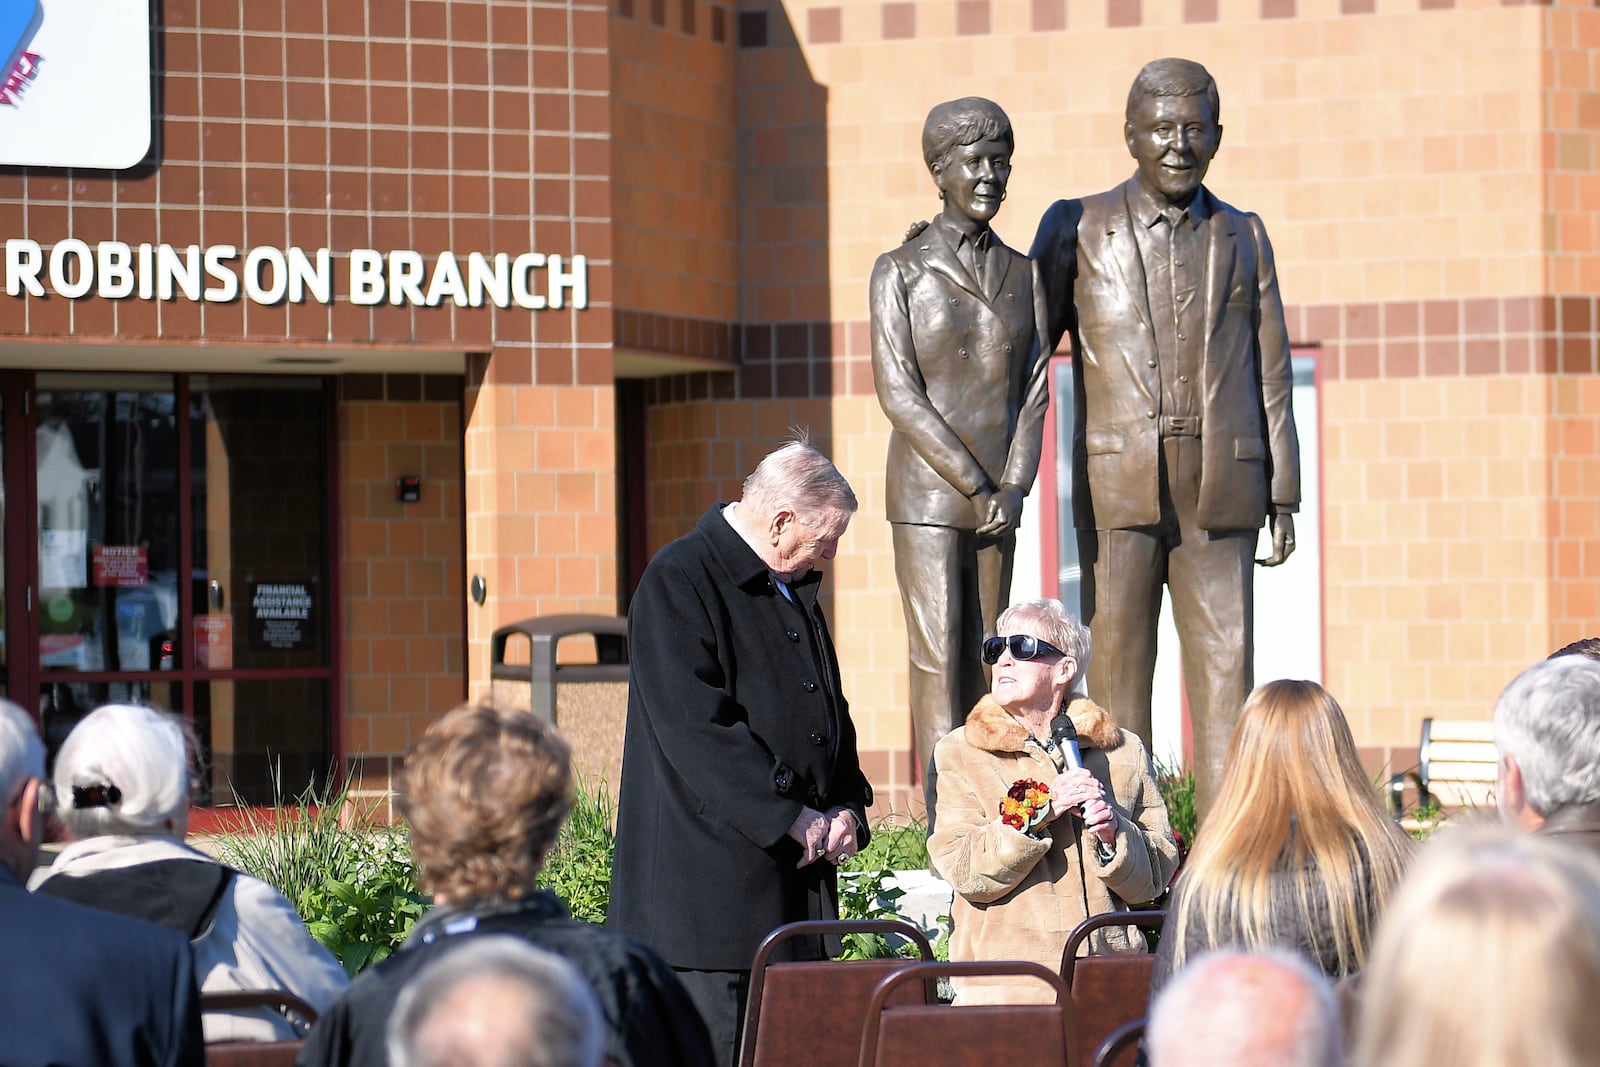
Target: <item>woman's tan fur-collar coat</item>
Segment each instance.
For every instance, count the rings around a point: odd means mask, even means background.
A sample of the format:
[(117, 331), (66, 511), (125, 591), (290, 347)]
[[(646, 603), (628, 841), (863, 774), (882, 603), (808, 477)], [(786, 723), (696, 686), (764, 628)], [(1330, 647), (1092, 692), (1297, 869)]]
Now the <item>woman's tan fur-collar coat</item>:
[[(1039, 828), (1037, 840), (1001, 822), (1000, 805), (1011, 785), (1023, 777), (1049, 783), (1059, 774), (1049, 756), (1029, 740), (1027, 727), (986, 696), (961, 726), (939, 742), (934, 753), (937, 775), (937, 821), (928, 845), (934, 869), (953, 886), (951, 960), (1032, 960), (1058, 971), (1068, 935), (1085, 917), (1152, 900), (1166, 888), (1178, 864), (1178, 854), (1148, 753), (1137, 736), (1118, 727), (1109, 713), (1085, 697), (1072, 699), (1067, 708), (1077, 731), (1084, 765), (1101, 781), (1117, 816), (1116, 851), (1110, 862), (1102, 865), (1080, 819), (1069, 812)], [(1054, 999), (1045, 984), (1024, 978), (957, 980), (958, 1003), (1037, 1002)], [(1143, 951), (1146, 943), (1137, 928), (1117, 926), (1096, 931), (1089, 940), (1091, 952)]]

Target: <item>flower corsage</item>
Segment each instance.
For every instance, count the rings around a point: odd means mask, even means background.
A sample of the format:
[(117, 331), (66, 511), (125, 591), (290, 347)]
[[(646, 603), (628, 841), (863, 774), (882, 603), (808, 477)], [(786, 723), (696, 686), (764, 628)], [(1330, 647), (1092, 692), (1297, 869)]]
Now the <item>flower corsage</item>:
[(1051, 813), (1051, 797), (1050, 788), (1047, 784), (1031, 779), (1021, 779), (1012, 784), (1001, 804), (1001, 817), (1003, 822), (1031, 837), (1040, 837), (1034, 830), (1049, 820)]

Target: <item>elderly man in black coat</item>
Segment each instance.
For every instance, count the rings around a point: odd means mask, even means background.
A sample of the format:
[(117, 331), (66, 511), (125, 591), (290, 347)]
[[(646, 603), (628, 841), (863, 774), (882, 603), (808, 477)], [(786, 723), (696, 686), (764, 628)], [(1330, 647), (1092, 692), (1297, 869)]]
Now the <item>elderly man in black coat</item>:
[[(787, 921), (836, 917), (836, 867), (865, 843), (871, 790), (859, 767), (855, 732), (841, 688), (835, 650), (817, 598), (821, 577), (812, 564), (832, 557), (857, 505), (853, 491), (830, 461), (801, 437), (767, 455), (745, 482), (740, 502), (712, 507), (691, 532), (661, 549), (646, 569), (629, 611), (630, 690), (608, 923), (653, 946), (678, 973), (707, 1021), (720, 1062), (733, 1062), (750, 968), (763, 935)], [(826, 945), (797, 942), (797, 952), (820, 957)]]

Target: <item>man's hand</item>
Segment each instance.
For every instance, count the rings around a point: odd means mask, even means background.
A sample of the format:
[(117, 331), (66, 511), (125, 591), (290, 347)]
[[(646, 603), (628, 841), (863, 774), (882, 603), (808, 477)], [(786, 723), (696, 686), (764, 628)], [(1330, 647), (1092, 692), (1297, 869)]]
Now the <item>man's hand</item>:
[(836, 865), (841, 865), (851, 859), (859, 850), (857, 833), (858, 827), (854, 814), (849, 808), (835, 807), (827, 811), (828, 829), (825, 853), (828, 860)]
[(804, 808), (786, 833), (803, 847), (803, 853), (797, 868), (804, 867), (825, 857), (828, 852), (828, 842), (831, 830), (831, 820), (822, 813), (809, 807)]
[(1273, 549), (1270, 557), (1255, 560), (1259, 565), (1270, 567), (1280, 565), (1293, 553), (1295, 546), (1293, 515), (1288, 513), (1274, 514), (1271, 519)]
[(1021, 488), (1010, 485), (1004, 485), (989, 496), (987, 515), (980, 515), (980, 523), (975, 532), (978, 536), (999, 537), (1014, 531), (1020, 522), (1024, 494)]

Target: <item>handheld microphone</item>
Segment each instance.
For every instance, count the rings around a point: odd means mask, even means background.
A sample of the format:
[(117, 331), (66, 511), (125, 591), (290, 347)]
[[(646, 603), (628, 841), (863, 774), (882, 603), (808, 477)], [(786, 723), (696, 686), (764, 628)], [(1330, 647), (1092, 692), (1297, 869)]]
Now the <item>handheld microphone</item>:
[[(1062, 752), (1067, 766), (1074, 769), (1083, 769), (1084, 767), (1075, 727), (1069, 715), (1063, 710), (1053, 718), (1051, 724), (1051, 740)], [(1115, 856), (1113, 846), (1097, 838), (1095, 846), (1097, 856), (1102, 864), (1109, 864)], [(1078, 811), (1081, 817), (1081, 807)]]

